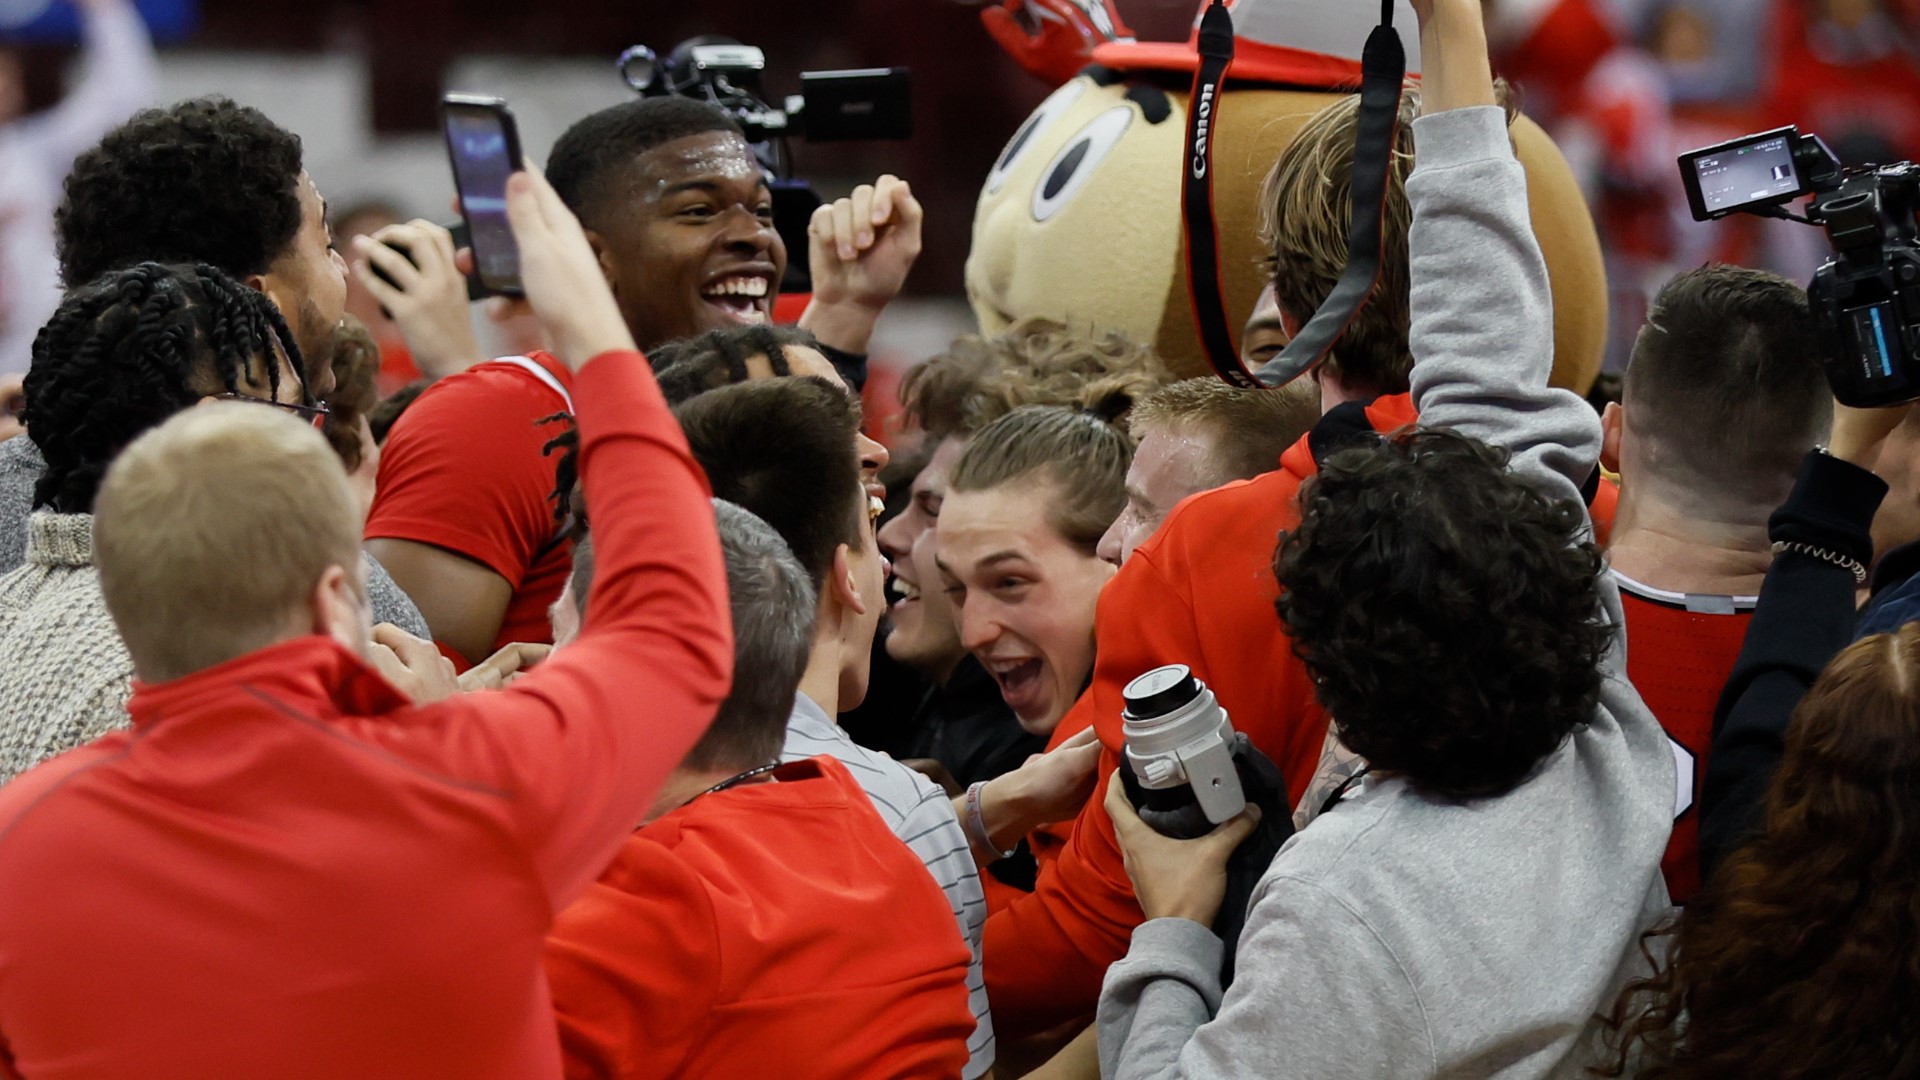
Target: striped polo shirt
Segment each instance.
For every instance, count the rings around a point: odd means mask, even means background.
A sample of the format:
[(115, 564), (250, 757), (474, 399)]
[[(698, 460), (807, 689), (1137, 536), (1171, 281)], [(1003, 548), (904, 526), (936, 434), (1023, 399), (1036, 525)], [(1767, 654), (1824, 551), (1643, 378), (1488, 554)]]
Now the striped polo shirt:
[(971, 1007), (977, 1026), (968, 1044), (969, 1058), (964, 1079), (976, 1080), (987, 1072), (995, 1061), (995, 1044), (981, 964), (981, 942), (987, 907), (970, 846), (945, 792), (929, 778), (882, 753), (857, 745), (820, 706), (803, 694), (797, 694), (781, 756), (787, 762), (825, 755), (844, 764), (891, 830), (921, 859), (946, 896), (972, 955), (968, 979)]

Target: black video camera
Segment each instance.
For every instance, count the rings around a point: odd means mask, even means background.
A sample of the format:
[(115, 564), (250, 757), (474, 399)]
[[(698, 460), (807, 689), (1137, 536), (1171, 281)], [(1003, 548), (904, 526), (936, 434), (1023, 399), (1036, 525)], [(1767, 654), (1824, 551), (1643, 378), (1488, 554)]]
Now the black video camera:
[[(1807, 290), (1811, 309), (1828, 347), (1823, 363), (1836, 399), (1853, 407), (1882, 407), (1920, 398), (1920, 231), (1915, 222), (1920, 204), (1920, 171), (1912, 162), (1847, 169), (1820, 138), (1789, 126), (1737, 139), (1681, 155), (1679, 162), (1693, 217), (1704, 222), (1738, 212), (1795, 220), (1825, 228), (1834, 253), (1818, 270)], [(1813, 194), (1805, 218), (1786, 211), (1785, 203)]]
[(645, 46), (630, 47), (616, 62), (624, 82), (644, 96), (684, 96), (720, 107), (741, 126), (759, 163), (767, 171), (773, 198), (775, 226), (791, 254), (782, 292), (809, 291), (807, 226), (822, 201), (807, 182), (794, 177), (788, 138), (803, 137), (811, 141), (905, 139), (911, 136), (910, 73), (905, 67), (801, 73), (803, 93), (786, 97), (780, 109), (766, 103), (761, 86), (766, 57), (760, 48), (710, 34), (682, 42), (663, 60)]

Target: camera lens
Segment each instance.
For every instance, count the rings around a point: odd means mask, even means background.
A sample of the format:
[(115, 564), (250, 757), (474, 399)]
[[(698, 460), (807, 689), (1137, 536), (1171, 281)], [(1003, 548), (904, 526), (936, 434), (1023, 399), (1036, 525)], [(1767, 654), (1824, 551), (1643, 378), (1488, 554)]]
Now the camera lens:
[(1138, 720), (1148, 720), (1169, 714), (1191, 701), (1199, 694), (1199, 688), (1188, 667), (1175, 664), (1155, 669), (1138, 677), (1125, 687), (1123, 695), (1127, 717)]

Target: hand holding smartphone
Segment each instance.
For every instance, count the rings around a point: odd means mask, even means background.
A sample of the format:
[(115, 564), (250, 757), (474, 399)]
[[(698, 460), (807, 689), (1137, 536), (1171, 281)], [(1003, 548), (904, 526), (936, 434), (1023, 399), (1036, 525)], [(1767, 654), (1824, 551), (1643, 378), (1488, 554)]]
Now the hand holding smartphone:
[(486, 295), (523, 296), (518, 249), (506, 216), (506, 185), (510, 176), (523, 167), (522, 151), (514, 118), (504, 99), (451, 93), (443, 99), (443, 123), (462, 213), (471, 235), (474, 277)]

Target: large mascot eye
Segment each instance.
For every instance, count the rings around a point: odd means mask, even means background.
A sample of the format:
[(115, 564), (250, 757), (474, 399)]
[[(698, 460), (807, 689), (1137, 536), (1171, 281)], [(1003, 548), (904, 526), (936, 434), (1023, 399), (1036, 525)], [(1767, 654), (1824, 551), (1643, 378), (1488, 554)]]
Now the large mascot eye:
[(1054, 215), (1083, 188), (1099, 165), (1117, 144), (1130, 125), (1135, 110), (1125, 105), (1102, 112), (1067, 141), (1042, 172), (1033, 195), (1032, 212), (1035, 222), (1044, 222)]
[(1040, 132), (1068, 110), (1088, 88), (1087, 80), (1075, 78), (1062, 86), (1047, 98), (1017, 131), (991, 170), (986, 185), (986, 192), (994, 193), (998, 191), (1015, 165)]

